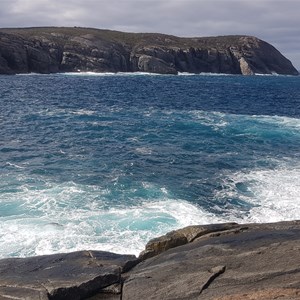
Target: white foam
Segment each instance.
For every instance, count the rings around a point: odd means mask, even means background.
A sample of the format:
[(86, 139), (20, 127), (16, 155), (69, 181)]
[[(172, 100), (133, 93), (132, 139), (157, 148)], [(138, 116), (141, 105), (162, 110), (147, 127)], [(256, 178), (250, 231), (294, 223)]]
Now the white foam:
[[(250, 211), (245, 214), (239, 212), (241, 211), (231, 212), (232, 218), (239, 222), (273, 222), (278, 221), (300, 219), (300, 165), (297, 166), (293, 166), (279, 167), (275, 169), (267, 170), (254, 170), (247, 172), (238, 172), (229, 176), (224, 182), (224, 187), (227, 187), (222, 191), (216, 192), (215, 198), (238, 198), (251, 205)], [(248, 190), (240, 192), (237, 185), (243, 185)]]
[(198, 75), (196, 73), (182, 72), (178, 72), (178, 75), (181, 76), (193, 76)]
[(98, 77), (105, 76), (164, 76), (165, 74), (156, 73), (144, 72), (85, 72), (79, 71), (77, 72), (73, 72), (59, 73), (58, 75), (77, 76), (100, 76)]
[[(245, 129), (247, 130), (251, 127), (245, 121), (251, 123), (256, 126), (258, 124), (263, 124), (270, 125), (270, 130), (274, 131), (275, 130), (287, 129), (294, 134), (300, 135), (300, 119), (296, 118), (281, 116), (255, 115), (244, 115), (216, 112), (210, 112), (199, 110), (194, 110), (189, 112), (194, 119), (202, 123), (200, 124), (206, 125), (211, 127), (215, 130), (219, 130), (228, 126), (237, 126), (241, 130)], [(243, 124), (245, 128), (241, 127)]]
[(119, 72), (115, 74), (123, 76), (125, 75), (126, 76), (167, 76), (171, 74), (164, 74), (148, 72)]
[(45, 216), (38, 218), (24, 218), (8, 220), (0, 225), (0, 231), (4, 234), (0, 234), (1, 258), (15, 253), (19, 256), (41, 255), (59, 252), (65, 252), (89, 249), (111, 251), (119, 253), (130, 253), (137, 254), (144, 248), (145, 244), (149, 239), (163, 234), (171, 230), (193, 224), (217, 222), (215, 217), (184, 201), (176, 201), (169, 200), (147, 203), (136, 208), (122, 209), (98, 210), (93, 212), (80, 210), (71, 212), (67, 215), (61, 214), (55, 217)]
[[(265, 122), (271, 123), (275, 123), (280, 126), (285, 127), (292, 129), (296, 129), (299, 134), (300, 124), (300, 119), (296, 118), (287, 117), (281, 116), (271, 116), (273, 117), (267, 116), (265, 116), (261, 119)], [(256, 118), (258, 118), (258, 116), (253, 116)]]
[(279, 76), (282, 77), (291, 77), (294, 75), (289, 75), (279, 74), (273, 71), (274, 72), (268, 73), (254, 73), (255, 76), (261, 76), (272, 77), (276, 76), (275, 77)]
[(162, 235), (169, 231), (189, 225), (222, 222), (223, 220), (204, 210), (183, 200), (169, 198), (169, 193), (165, 186), (157, 187), (150, 183), (144, 182), (143, 187), (150, 190), (155, 189), (162, 194), (158, 200), (137, 203), (135, 206), (124, 206), (116, 205), (108, 209), (104, 199), (109, 194), (106, 189), (95, 186), (83, 186), (71, 182), (59, 185), (45, 184), (41, 189), (36, 190), (29, 186), (24, 185), (20, 193), (7, 194), (2, 200), (2, 204), (15, 205), (14, 214), (1, 215), (0, 224), (0, 257), (15, 256), (30, 256), (89, 249), (109, 251), (120, 253), (126, 253), (137, 254), (142, 250), (149, 239)]
[(135, 153), (136, 152), (143, 155), (151, 155), (152, 153), (152, 149), (148, 147), (139, 147), (135, 149)]
[(181, 76), (238, 76), (234, 74), (221, 73), (205, 72), (196, 73), (182, 72), (178, 72), (178, 75)]
[(58, 75), (75, 76), (112, 76), (116, 75), (116, 73), (110, 72), (93, 72), (89, 71), (85, 72), (79, 70), (76, 72), (72, 72), (58, 73)]
[(30, 76), (43, 75), (41, 76), (46, 75), (48, 74), (44, 74), (32, 72), (30, 73), (18, 73), (15, 75), (22, 76)]
[(92, 110), (84, 109), (71, 110), (67, 109), (56, 108), (52, 110), (48, 109), (39, 111), (36, 113), (41, 116), (51, 116), (49, 117), (56, 116), (68, 116), (72, 115), (79, 116), (92, 116), (97, 114), (96, 112)]
[(84, 115), (90, 116), (95, 114), (97, 112), (90, 110), (84, 109), (80, 109), (78, 110), (73, 111), (71, 112), (75, 115), (81, 115), (79, 116)]
[(212, 112), (198, 111), (194, 111), (193, 110), (192, 115), (197, 118), (197, 120), (201, 122), (201, 124), (211, 127), (214, 131), (218, 131), (221, 127), (222, 128), (226, 127), (229, 123), (230, 120), (226, 114), (218, 112)]
[(22, 166), (8, 162), (6, 163), (9, 167), (10, 166), (20, 169), (24, 169), (26, 167)]

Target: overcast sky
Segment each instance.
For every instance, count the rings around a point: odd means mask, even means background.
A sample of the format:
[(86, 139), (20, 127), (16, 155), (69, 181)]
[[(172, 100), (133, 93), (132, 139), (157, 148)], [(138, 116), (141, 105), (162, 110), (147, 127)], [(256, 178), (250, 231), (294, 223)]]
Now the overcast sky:
[(60, 26), (77, 26), (101, 28), (133, 32), (157, 32), (171, 34), (179, 36), (210, 36), (234, 34), (242, 34), (256, 36), (270, 43), (290, 59), (296, 68), (300, 70), (300, 0), (0, 0), (0, 27)]

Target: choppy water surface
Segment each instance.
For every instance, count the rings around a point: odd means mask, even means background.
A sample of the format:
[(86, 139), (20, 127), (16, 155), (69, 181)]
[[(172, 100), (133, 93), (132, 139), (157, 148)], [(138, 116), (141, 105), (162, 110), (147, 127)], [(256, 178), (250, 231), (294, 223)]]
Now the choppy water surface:
[(0, 76), (0, 257), (15, 256), (27, 256), (85, 249), (95, 249), (137, 254), (149, 239), (177, 228), (192, 224), (233, 221), (242, 222), (261, 222), (300, 219), (300, 77), (268, 76), (243, 77), (239, 76), (165, 76), (113, 74), (56, 74), (58, 75)]

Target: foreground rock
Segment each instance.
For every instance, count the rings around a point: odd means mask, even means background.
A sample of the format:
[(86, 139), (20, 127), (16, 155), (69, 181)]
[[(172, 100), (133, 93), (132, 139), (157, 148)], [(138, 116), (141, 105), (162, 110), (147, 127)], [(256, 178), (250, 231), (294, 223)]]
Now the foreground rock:
[(120, 255), (98, 251), (88, 251), (18, 259), (13, 258), (0, 260), (0, 299), (87, 299), (91, 300), (104, 299), (116, 300), (165, 299), (244, 300), (283, 300), (300, 299), (300, 221), (267, 224), (251, 224), (241, 225), (234, 223), (198, 226), (190, 226), (173, 232), (149, 242), (139, 259), (129, 255)]
[[(202, 234), (205, 230), (205, 226), (193, 226), (188, 228), (188, 232), (194, 231), (195, 239), (190, 243), (170, 249), (152, 258), (145, 260), (130, 271), (123, 288), (123, 300), (136, 299), (191, 299), (220, 300), (243, 300), (300, 299), (300, 222), (280, 223), (256, 225), (242, 225), (232, 224), (232, 228), (224, 224), (217, 228), (213, 226), (207, 226), (206, 234)], [(147, 246), (155, 249), (159, 240), (165, 241), (167, 236), (151, 241)], [(224, 230), (220, 230), (222, 226), (225, 226)]]
[(15, 258), (0, 260), (0, 299), (51, 299), (55, 300), (64, 299), (85, 299), (96, 294), (102, 289), (109, 292), (109, 287), (113, 290), (121, 291), (121, 273), (132, 267), (137, 261), (135, 256), (127, 255), (120, 255), (107, 252), (95, 251), (83, 251), (66, 254), (60, 254), (27, 258)]
[(166, 74), (175, 74), (182, 72), (200, 73), (205, 72), (235, 74), (252, 75), (256, 73), (267, 74), (275, 73), (289, 75), (299, 75), (289, 60), (271, 45), (257, 38), (248, 36), (227, 36), (200, 38), (181, 38), (169, 35), (144, 33), (132, 33), (86, 28), (64, 28), (46, 27), (43, 28), (0, 29), (0, 74), (9, 74), (35, 72), (40, 73), (73, 72), (83, 71), (106, 72), (135, 72), (139, 71)]

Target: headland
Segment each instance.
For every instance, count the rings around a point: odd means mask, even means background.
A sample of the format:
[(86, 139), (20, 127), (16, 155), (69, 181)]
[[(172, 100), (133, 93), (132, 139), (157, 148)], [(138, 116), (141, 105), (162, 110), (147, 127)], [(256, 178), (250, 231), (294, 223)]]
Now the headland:
[(0, 28), (0, 74), (36, 73), (83, 72), (146, 72), (164, 74), (178, 74), (178, 72), (196, 73), (216, 73), (249, 75), (264, 74), (299, 75), (297, 71), (289, 60), (270, 44), (255, 37), (237, 35), (227, 36), (187, 38), (155, 33), (130, 33), (90, 28), (72, 27), (35, 27), (31, 28)]

